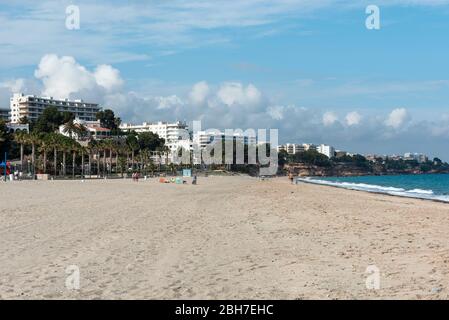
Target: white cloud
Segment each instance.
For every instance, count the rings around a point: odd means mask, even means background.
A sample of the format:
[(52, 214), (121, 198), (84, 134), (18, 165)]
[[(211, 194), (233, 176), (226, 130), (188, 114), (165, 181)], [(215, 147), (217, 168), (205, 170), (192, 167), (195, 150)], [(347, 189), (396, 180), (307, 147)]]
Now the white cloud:
[(99, 65), (96, 69), (94, 74), (97, 84), (101, 86), (110, 92), (116, 90), (120, 89), (123, 84), (123, 81), (120, 76), (120, 72), (109, 65)]
[(275, 120), (282, 120), (284, 117), (283, 113), (284, 109), (284, 107), (282, 106), (270, 106), (269, 108), (268, 106), (267, 112), (270, 117)]
[(395, 129), (399, 129), (408, 119), (409, 118), (407, 110), (404, 108), (397, 108), (390, 113), (386, 121), (385, 122), (386, 125)]
[(158, 97), (154, 98), (158, 103), (157, 109), (172, 109), (178, 107), (180, 107), (184, 105), (184, 103), (182, 99), (175, 95), (170, 95), (172, 96), (162, 97)]
[(334, 124), (334, 123), (338, 121), (338, 116), (333, 112), (325, 112), (322, 117), (322, 123), (326, 126), (330, 126)]
[[(243, 129), (254, 128), (278, 128), (281, 142), (303, 142), (328, 143), (349, 151), (362, 152), (376, 152), (375, 147), (382, 150), (389, 149), (381, 152), (405, 152), (418, 144), (422, 136), (434, 137), (434, 145), (439, 141), (443, 146), (449, 134), (449, 121), (442, 116), (437, 122), (412, 122), (405, 108), (394, 109), (387, 117), (379, 113), (363, 118), (363, 126), (358, 124), (362, 123), (362, 116), (354, 111), (347, 113), (342, 122), (333, 109), (326, 112), (319, 108), (303, 108), (293, 104), (287, 105), (280, 104), (277, 98), (270, 97), (253, 84), (237, 82), (226, 82), (219, 84), (210, 84), (204, 81), (196, 83), (189, 89), (183, 88), (185, 94), (179, 94), (180, 90), (168, 90), (162, 95), (151, 95), (140, 92), (126, 92), (119, 71), (110, 66), (104, 65), (95, 68), (91, 71), (71, 57), (59, 57), (55, 55), (45, 55), (36, 71), (37, 78), (41, 81), (41, 91), (54, 96), (68, 95), (72, 98), (79, 98), (100, 103), (103, 107), (113, 109), (122, 120), (138, 123), (146, 121), (202, 120), (204, 128), (239, 128)], [(39, 88), (36, 84), (27, 79), (2, 82), (3, 87), (14, 88)], [(396, 130), (384, 130), (388, 127)], [(327, 129), (322, 130), (323, 123)]]
[(0, 88), (4, 88), (8, 89), (11, 93), (17, 93), (22, 91), (25, 86), (25, 79), (20, 78), (18, 79), (12, 80), (8, 80), (0, 83)]
[(209, 86), (208, 86), (207, 82), (203, 81), (196, 83), (193, 87), (189, 95), (190, 96), (190, 100), (193, 105), (201, 105), (205, 103), (209, 94), (210, 90)]
[(361, 116), (358, 112), (354, 111), (349, 113), (348, 113), (345, 118), (347, 126), (354, 126), (359, 124), (361, 120)]
[(245, 87), (241, 83), (233, 82), (223, 83), (219, 89), (217, 93), (218, 100), (224, 104), (228, 106), (243, 105), (255, 105), (259, 103), (261, 98), (261, 94), (259, 90), (255, 86), (251, 84)]
[(77, 62), (73, 57), (69, 56), (58, 57), (56, 54), (48, 54), (43, 56), (35, 73), (35, 77), (43, 81), (44, 88), (42, 94), (47, 96), (51, 96), (57, 98), (69, 98), (71, 94), (90, 91), (96, 93), (103, 90), (107, 92), (119, 89), (124, 81), (120, 77), (119, 71), (107, 65), (102, 65), (98, 66), (95, 72), (91, 72)]

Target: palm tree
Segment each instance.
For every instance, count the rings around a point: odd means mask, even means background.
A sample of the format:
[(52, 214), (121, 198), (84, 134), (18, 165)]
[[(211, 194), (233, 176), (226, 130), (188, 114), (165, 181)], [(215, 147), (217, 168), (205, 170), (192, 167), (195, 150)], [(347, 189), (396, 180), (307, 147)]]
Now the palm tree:
[(84, 170), (85, 154), (90, 152), (86, 149), (88, 148), (81, 145), (79, 146), (79, 150), (81, 154), (81, 177), (84, 178)]
[(80, 151), (81, 146), (80, 145), (79, 143), (73, 140), (72, 140), (70, 145), (72, 153), (72, 179), (75, 179), (75, 175), (76, 159), (77, 152)]
[(64, 136), (62, 136), (60, 142), (60, 149), (61, 149), (63, 153), (62, 166), (62, 175), (65, 176), (66, 176), (66, 157), (67, 153), (72, 151), (72, 142), (73, 140)]
[(42, 152), (43, 156), (43, 173), (46, 174), (47, 170), (47, 152), (49, 152), (52, 148), (52, 141), (49, 139), (51, 138), (49, 134), (41, 134), (40, 145), (40, 151)]
[(37, 146), (40, 142), (40, 135), (37, 133), (34, 132), (28, 135), (28, 141), (30, 145), (31, 143), (32, 149), (32, 174), (34, 180), (35, 175), (36, 167), (35, 169), (36, 159), (36, 144)]
[(48, 135), (48, 140), (50, 148), (53, 149), (53, 160), (54, 172), (54, 176), (58, 175), (57, 174), (57, 155), (58, 149), (62, 148), (61, 147), (62, 141), (61, 135), (56, 133), (51, 133), (49, 134)]
[(77, 134), (79, 140), (83, 140), (88, 136), (89, 132), (87, 128), (87, 127), (82, 124), (78, 124), (78, 126), (76, 130), (76, 134)]
[(65, 123), (63, 128), (63, 132), (69, 135), (70, 138), (73, 138), (73, 134), (76, 134), (78, 130), (78, 126), (80, 126), (76, 123), (75, 123), (73, 119), (72, 119)]
[(127, 136), (126, 141), (127, 146), (128, 144), (129, 149), (131, 152), (131, 161), (132, 171), (134, 171), (134, 167), (135, 161), (134, 163), (135, 153), (138, 149), (139, 151), (139, 145), (137, 137), (133, 134), (131, 134)]
[(16, 131), (14, 135), (14, 139), (20, 146), (20, 155), (21, 171), (23, 171), (24, 163), (24, 146), (27, 142), (28, 140), (27, 135), (28, 137), (28, 133), (24, 131)]
[[(98, 146), (98, 144), (96, 140), (90, 140), (87, 146), (87, 151), (89, 155), (89, 178), (92, 178), (92, 154), (97, 154)], [(97, 157), (97, 176), (98, 174), (98, 161), (99, 161)]]
[(151, 158), (151, 153), (148, 149), (144, 149), (143, 151), (142, 149), (139, 155), (140, 155), (140, 159), (142, 167), (143, 174), (146, 175), (147, 175), (147, 164), (150, 162)]
[[(101, 154), (101, 150), (103, 154), (102, 166), (103, 166), (101, 173), (104, 177), (105, 175), (106, 169), (105, 171), (106, 165), (106, 151), (107, 145), (106, 147), (106, 143), (103, 139), (103, 141), (99, 141), (98, 146), (98, 155), (100, 160)], [(98, 160), (98, 168), (100, 168), (100, 163)]]
[(116, 148), (116, 143), (114, 140), (110, 139), (107, 139), (103, 141), (105, 147), (105, 151), (107, 149), (109, 152), (109, 168), (108, 173), (111, 174), (112, 174), (112, 156), (113, 152)]
[(154, 176), (154, 172), (155, 168), (154, 162), (150, 159), (149, 164), (149, 168), (151, 172), (151, 176)]

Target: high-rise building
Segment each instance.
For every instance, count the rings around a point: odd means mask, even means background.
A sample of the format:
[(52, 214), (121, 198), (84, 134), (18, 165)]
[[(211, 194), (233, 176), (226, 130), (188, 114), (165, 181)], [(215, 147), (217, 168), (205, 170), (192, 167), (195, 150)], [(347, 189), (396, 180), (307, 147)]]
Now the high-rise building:
[(31, 121), (36, 121), (46, 108), (51, 107), (56, 107), (61, 112), (72, 112), (77, 119), (88, 121), (96, 121), (96, 114), (100, 109), (99, 105), (94, 103), (88, 103), (81, 100), (73, 100), (73, 101), (66, 99), (62, 100), (54, 99), (51, 97), (41, 97), (33, 95), (25, 95), (21, 93), (16, 94), (10, 99), (11, 119), (11, 123), (19, 123), (21, 118), (26, 117)]
[(335, 149), (331, 146), (322, 144), (318, 146), (316, 150), (320, 153), (325, 155), (329, 158), (331, 158), (335, 156)]

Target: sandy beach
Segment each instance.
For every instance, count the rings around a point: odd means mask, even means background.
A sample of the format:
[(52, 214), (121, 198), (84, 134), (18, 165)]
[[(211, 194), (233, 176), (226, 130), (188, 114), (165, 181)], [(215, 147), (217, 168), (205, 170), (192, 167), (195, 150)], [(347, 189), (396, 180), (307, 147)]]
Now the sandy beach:
[[(1, 183), (0, 228), (0, 299), (307, 299), (447, 299), (449, 282), (449, 204), (353, 191), (309, 184), (291, 185), (285, 177), (263, 182), (249, 177), (211, 177), (198, 179), (199, 185), (160, 184), (155, 179), (135, 183), (130, 180), (86, 181), (52, 181)], [(80, 268), (80, 287), (77, 291), (66, 288), (67, 267), (73, 265)], [(369, 275), (365, 269), (373, 264), (380, 270), (380, 290), (368, 290), (365, 283)]]

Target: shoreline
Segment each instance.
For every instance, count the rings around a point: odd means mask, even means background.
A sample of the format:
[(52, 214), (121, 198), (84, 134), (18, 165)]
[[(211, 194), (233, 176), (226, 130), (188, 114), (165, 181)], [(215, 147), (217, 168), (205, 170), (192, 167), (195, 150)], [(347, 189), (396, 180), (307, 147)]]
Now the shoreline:
[[(449, 200), (443, 200), (434, 198), (430, 198), (415, 196), (410, 196), (403, 194), (394, 194), (386, 192), (379, 191), (363, 190), (347, 187), (342, 186), (334, 184), (327, 184), (316, 182), (312, 182), (311, 179), (299, 178), (298, 177), (295, 179), (301, 179), (298, 181), (309, 184), (314, 185), (329, 187), (340, 189), (343, 189), (351, 191), (356, 191), (371, 194), (387, 195), (387, 196), (403, 198), (421, 200), (427, 201), (431, 201), (439, 203), (449, 204)], [(328, 181), (326, 180), (320, 180), (323, 181)]]

